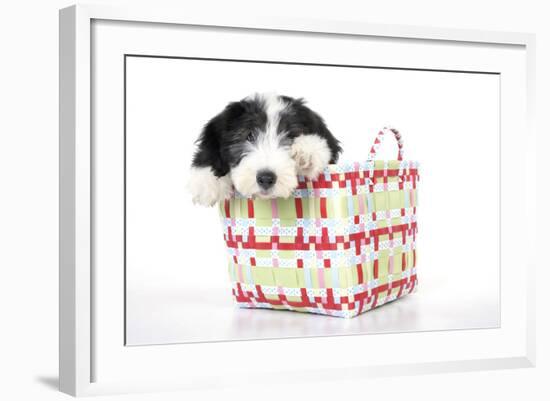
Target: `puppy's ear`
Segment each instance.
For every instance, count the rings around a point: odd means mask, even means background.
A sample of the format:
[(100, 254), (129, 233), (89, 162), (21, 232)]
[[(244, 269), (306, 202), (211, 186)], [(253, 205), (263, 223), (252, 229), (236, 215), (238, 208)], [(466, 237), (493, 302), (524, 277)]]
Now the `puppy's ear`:
[(307, 135), (310, 134), (315, 134), (325, 139), (330, 150), (331, 155), (330, 162), (332, 164), (337, 162), (342, 149), (339, 142), (330, 131), (327, 126), (322, 117), (305, 105), (305, 101), (301, 98), (295, 99), (290, 98), (294, 105), (304, 130), (303, 134)]
[(232, 126), (235, 122), (244, 112), (244, 105), (240, 102), (233, 102), (228, 104), (224, 110), (213, 118), (206, 124), (197, 141), (198, 148), (193, 157), (192, 163), (192, 167), (210, 167), (217, 177), (221, 177), (227, 174), (230, 168), (228, 160), (224, 157), (223, 144), (227, 137)]

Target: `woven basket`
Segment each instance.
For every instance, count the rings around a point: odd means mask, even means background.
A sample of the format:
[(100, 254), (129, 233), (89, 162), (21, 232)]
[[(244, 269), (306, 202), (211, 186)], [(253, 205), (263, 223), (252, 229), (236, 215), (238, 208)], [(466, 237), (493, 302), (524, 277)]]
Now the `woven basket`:
[[(233, 294), (239, 307), (282, 309), (344, 317), (352, 317), (413, 292), (417, 285), (416, 264), (417, 203), (418, 163), (403, 160), (403, 145), (398, 130), (384, 128), (378, 134), (367, 161), (329, 165), (315, 181), (299, 176), (299, 186), (288, 199), (254, 200), (237, 194), (219, 205), (229, 260), (229, 269)], [(397, 160), (387, 161), (374, 160), (385, 134), (394, 134), (399, 148)]]

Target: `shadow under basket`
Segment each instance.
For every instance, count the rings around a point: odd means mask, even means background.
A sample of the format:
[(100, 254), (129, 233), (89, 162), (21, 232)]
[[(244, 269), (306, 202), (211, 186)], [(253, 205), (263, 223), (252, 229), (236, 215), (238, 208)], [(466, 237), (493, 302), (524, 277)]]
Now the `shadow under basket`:
[[(233, 294), (239, 307), (281, 309), (350, 318), (399, 298), (417, 289), (416, 259), (418, 162), (403, 160), (401, 135), (395, 129), (384, 129), (378, 134), (367, 161), (329, 165), (315, 181), (299, 176), (299, 185), (288, 199), (250, 199), (237, 194), (218, 204), (229, 258), (229, 270)], [(398, 159), (389, 161), (374, 160), (385, 133), (393, 133), (399, 144)]]

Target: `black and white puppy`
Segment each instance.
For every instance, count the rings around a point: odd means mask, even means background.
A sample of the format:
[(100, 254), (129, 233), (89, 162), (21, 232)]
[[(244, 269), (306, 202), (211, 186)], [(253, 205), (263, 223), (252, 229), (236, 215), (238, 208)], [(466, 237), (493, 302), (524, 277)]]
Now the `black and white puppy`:
[(297, 186), (297, 175), (303, 175), (313, 180), (330, 163), (336, 163), (341, 150), (339, 142), (331, 133), (321, 117), (306, 106), (304, 100), (272, 94), (255, 94), (240, 101), (229, 103), (223, 111), (208, 122), (197, 140), (198, 148), (193, 158), (188, 186), (194, 203), (209, 206), (232, 195), (233, 188), (244, 196), (264, 198), (288, 197)]

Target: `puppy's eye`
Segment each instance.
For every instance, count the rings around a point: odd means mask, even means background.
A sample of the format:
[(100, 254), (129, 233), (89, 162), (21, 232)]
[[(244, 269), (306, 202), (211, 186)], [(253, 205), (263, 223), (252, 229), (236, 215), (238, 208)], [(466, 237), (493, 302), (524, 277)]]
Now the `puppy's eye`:
[(254, 142), (256, 138), (256, 136), (254, 132), (250, 132), (247, 137), (247, 141), (250, 142)]

